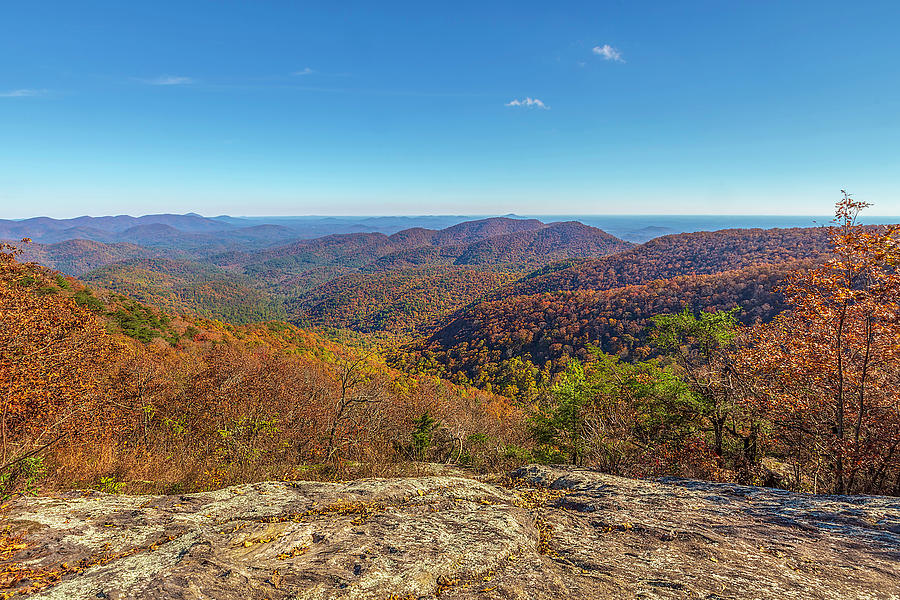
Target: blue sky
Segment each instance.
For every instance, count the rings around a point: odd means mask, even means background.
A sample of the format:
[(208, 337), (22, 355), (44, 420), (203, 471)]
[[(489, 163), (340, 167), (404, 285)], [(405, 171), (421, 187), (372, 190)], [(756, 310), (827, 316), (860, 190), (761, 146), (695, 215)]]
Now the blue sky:
[(0, 8), (0, 201), (0, 218), (195, 211), (204, 214), (585, 214), (634, 213), (827, 214), (842, 187), (875, 204), (871, 214), (900, 215), (900, 2), (683, 1), (318, 3), (229, 1), (189, 2), (49, 2), (21, 0)]

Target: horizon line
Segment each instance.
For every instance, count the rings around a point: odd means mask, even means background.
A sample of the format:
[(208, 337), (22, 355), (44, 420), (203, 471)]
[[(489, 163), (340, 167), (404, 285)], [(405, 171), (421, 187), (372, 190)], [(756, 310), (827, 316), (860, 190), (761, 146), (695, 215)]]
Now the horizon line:
[[(460, 214), (444, 213), (412, 214), (394, 213), (372, 214), (275, 214), (253, 215), (228, 214), (206, 215), (192, 211), (184, 213), (163, 212), (134, 215), (125, 213), (111, 214), (84, 214), (68, 217), (52, 216), (41, 214), (28, 217), (6, 218), (0, 216), (0, 220), (11, 221), (24, 221), (32, 219), (73, 220), (83, 218), (114, 218), (121, 217), (138, 218), (152, 216), (195, 216), (208, 219), (220, 219), (225, 218), (242, 219), (329, 218), (348, 219), (371, 218), (516, 218), (559, 217), (589, 217), (593, 218), (604, 217), (723, 217), (739, 218), (744, 217), (769, 217), (792, 218), (824, 217), (833, 218), (834, 215), (805, 213), (573, 213), (530, 213), (526, 214), (510, 213), (499, 214), (495, 213), (480, 213)], [(868, 213), (866, 216), (884, 218), (900, 218), (900, 214), (880, 213)]]

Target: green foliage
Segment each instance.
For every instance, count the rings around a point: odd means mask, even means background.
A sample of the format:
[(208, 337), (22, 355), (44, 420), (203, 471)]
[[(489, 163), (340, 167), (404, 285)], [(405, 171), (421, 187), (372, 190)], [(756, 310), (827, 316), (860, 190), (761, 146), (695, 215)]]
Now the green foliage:
[(652, 361), (633, 363), (624, 362), (619, 357), (603, 354), (593, 348), (591, 361), (583, 365), (578, 360), (571, 360), (556, 382), (536, 406), (529, 420), (536, 445), (534, 455), (540, 461), (558, 461), (562, 459), (577, 464), (586, 460), (617, 472), (621, 464), (638, 454), (649, 455), (658, 450), (678, 448), (697, 435), (697, 416), (702, 407), (688, 385), (671, 370)]
[(429, 411), (426, 411), (418, 418), (413, 423), (413, 431), (411, 435), (411, 447), (414, 455), (423, 460), (427, 458), (428, 451), (432, 444), (433, 433), (440, 427), (440, 423), (431, 415)]
[(628, 417), (628, 435), (638, 443), (650, 447), (662, 444), (677, 444), (696, 432), (696, 418), (702, 407), (701, 399), (692, 391), (689, 385), (670, 368), (662, 367), (655, 361), (628, 363), (615, 356), (600, 354), (595, 350), (596, 362), (592, 363), (589, 379), (592, 391), (605, 401), (614, 405), (604, 407), (608, 413), (623, 414)]
[(539, 444), (534, 447), (532, 454), (535, 462), (542, 464), (560, 464), (569, 462), (570, 457), (568, 456), (556, 446), (549, 444)]
[(578, 464), (584, 449), (584, 409), (591, 402), (593, 395), (586, 382), (584, 368), (578, 360), (571, 360), (557, 382), (549, 390), (548, 398), (544, 406), (533, 414), (531, 420), (534, 437), (540, 443), (554, 445), (567, 455), (573, 464)]
[(100, 478), (99, 484), (97, 489), (105, 493), (112, 494), (119, 494), (123, 493), (126, 484), (117, 480), (116, 478), (104, 476)]
[(104, 312), (104, 305), (102, 301), (94, 296), (92, 290), (88, 286), (74, 293), (73, 299), (77, 305), (85, 307), (94, 312)]
[(736, 310), (702, 311), (695, 314), (686, 307), (679, 313), (655, 316), (653, 320), (652, 343), (668, 355), (681, 375), (689, 382), (694, 394), (698, 399), (699, 411), (713, 434), (713, 446), (716, 454), (721, 458), (725, 453), (728, 434), (741, 440), (746, 449), (745, 462), (753, 463), (757, 462), (756, 439), (760, 425), (754, 422), (746, 423), (746, 431), (739, 434), (738, 422), (746, 420), (739, 410), (733, 383), (729, 373), (731, 369), (730, 351), (735, 343), (739, 326), (736, 316)]
[(50, 285), (45, 285), (38, 287), (34, 292), (38, 295), (50, 295), (58, 293), (60, 290), (56, 286)]
[(148, 308), (136, 302), (125, 302), (115, 311), (109, 315), (117, 323), (124, 334), (145, 343), (152, 341), (155, 337), (163, 337), (173, 343), (177, 341), (175, 331), (171, 328), (169, 316), (163, 315), (157, 315)]
[(59, 274), (55, 276), (55, 283), (62, 289), (67, 290), (71, 289), (71, 286), (66, 278), (63, 275)]
[(506, 444), (503, 450), (502, 456), (506, 459), (511, 459), (516, 462), (526, 464), (541, 461), (536, 461), (535, 456), (532, 449), (516, 444)]
[(42, 456), (30, 456), (19, 461), (0, 474), (0, 502), (4, 502), (16, 494), (31, 495), (37, 495), (37, 483), (46, 475), (46, 469)]
[(701, 311), (696, 314), (686, 306), (680, 313), (655, 315), (651, 320), (653, 328), (651, 336), (652, 342), (656, 347), (671, 353), (694, 350), (708, 356), (716, 349), (729, 345), (734, 339), (737, 332), (738, 322), (736, 317), (738, 309), (712, 311)]

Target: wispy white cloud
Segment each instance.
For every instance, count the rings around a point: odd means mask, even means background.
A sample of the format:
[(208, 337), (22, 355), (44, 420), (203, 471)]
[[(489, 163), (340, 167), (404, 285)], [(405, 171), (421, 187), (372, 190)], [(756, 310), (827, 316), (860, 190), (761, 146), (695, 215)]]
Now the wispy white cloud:
[(625, 61), (622, 57), (621, 52), (608, 44), (605, 44), (601, 46), (595, 46), (592, 50), (594, 54), (601, 56), (604, 60), (624, 63)]
[(522, 100), (515, 99), (505, 104), (505, 106), (512, 107), (518, 107), (537, 108), (546, 110), (550, 110), (549, 106), (539, 99), (535, 98), (527, 97)]
[(36, 97), (45, 95), (48, 91), (40, 89), (30, 89), (25, 88), (21, 89), (17, 89), (4, 92), (0, 92), (0, 97), (12, 98), (19, 97)]
[(293, 72), (292, 75), (298, 76), (302, 76), (314, 74), (317, 71), (315, 71), (309, 67), (305, 67), (304, 69), (297, 71)]
[(179, 76), (163, 75), (158, 77), (146, 79), (138, 79), (143, 83), (150, 85), (166, 86), (181, 85), (186, 85), (194, 83), (194, 79), (189, 77)]

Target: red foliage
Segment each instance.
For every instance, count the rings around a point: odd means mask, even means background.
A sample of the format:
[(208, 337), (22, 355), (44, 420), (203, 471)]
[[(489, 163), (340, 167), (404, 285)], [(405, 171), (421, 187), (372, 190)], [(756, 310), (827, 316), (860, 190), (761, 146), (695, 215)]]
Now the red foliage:
[(857, 215), (867, 204), (852, 200), (847, 194), (837, 206), (837, 225), (830, 231), (835, 255), (823, 266), (795, 276), (783, 290), (792, 309), (778, 316), (770, 325), (758, 327), (751, 333), (752, 346), (741, 355), (742, 368), (751, 377), (762, 408), (777, 427), (786, 452), (793, 458), (798, 480), (803, 472), (811, 472), (817, 483), (829, 482), (836, 494), (884, 491), (893, 476), (896, 493), (900, 493), (900, 306), (900, 231), (896, 228), (866, 228), (857, 224)]

